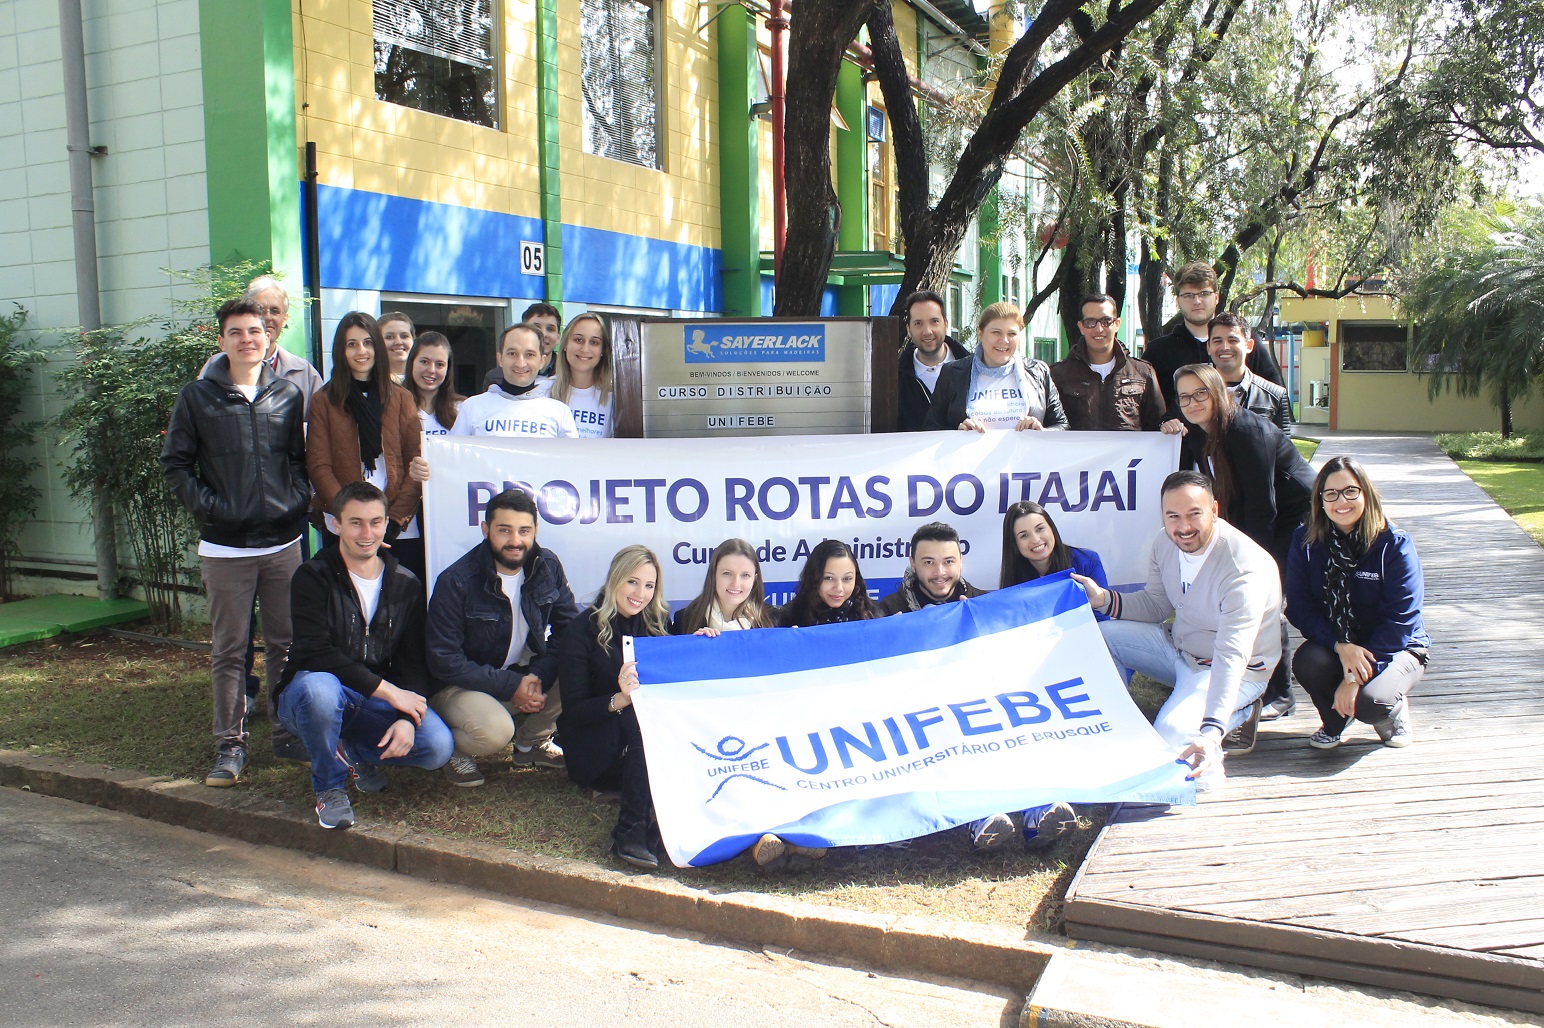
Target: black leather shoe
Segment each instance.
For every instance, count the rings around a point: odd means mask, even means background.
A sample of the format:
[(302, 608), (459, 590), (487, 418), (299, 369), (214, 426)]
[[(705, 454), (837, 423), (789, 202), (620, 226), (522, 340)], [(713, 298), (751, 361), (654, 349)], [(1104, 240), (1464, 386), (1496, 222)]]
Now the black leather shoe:
[(619, 841), (613, 843), (612, 851), (620, 859), (634, 866), (647, 870), (657, 870), (659, 866), (658, 858), (639, 840)]

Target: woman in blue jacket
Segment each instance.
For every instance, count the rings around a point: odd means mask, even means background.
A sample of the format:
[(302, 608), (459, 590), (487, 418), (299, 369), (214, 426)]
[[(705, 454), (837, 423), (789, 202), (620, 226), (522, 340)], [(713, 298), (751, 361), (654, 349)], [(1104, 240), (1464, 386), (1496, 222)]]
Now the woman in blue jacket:
[(1308, 523), (1293, 534), (1285, 578), (1286, 616), (1306, 639), (1293, 656), (1293, 671), (1319, 710), (1323, 725), (1309, 740), (1309, 745), (1322, 750), (1337, 747), (1352, 718), (1372, 724), (1385, 745), (1402, 748), (1413, 740), (1408, 696), (1423, 676), (1431, 641), (1422, 624), (1423, 582), (1422, 568), (1411, 537), (1386, 520), (1376, 488), (1356, 459), (1341, 456), (1327, 461), (1316, 477)]

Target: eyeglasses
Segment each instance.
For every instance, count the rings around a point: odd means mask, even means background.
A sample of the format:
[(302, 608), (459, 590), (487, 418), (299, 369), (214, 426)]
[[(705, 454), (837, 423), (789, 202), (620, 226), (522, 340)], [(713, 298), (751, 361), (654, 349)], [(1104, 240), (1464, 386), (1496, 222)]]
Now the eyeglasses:
[(286, 312), (286, 308), (275, 306), (268, 307), (260, 307), (261, 314), (276, 318), (283, 316)]
[(1361, 497), (1363, 490), (1355, 485), (1341, 489), (1325, 489), (1320, 493), (1324, 502), (1332, 503), (1342, 498), (1353, 502)]
[(1092, 330), (1109, 328), (1118, 322), (1118, 318), (1108, 317), (1100, 318), (1086, 318), (1081, 320), (1080, 323), (1083, 327)]
[(1177, 400), (1180, 406), (1184, 407), (1187, 406), (1198, 405), (1205, 399), (1210, 399), (1210, 394), (1208, 390), (1203, 389), (1195, 392), (1177, 394)]
[(1185, 292), (1178, 293), (1178, 298), (1183, 301), (1208, 300), (1217, 294), (1214, 290), (1207, 290), (1203, 291)]

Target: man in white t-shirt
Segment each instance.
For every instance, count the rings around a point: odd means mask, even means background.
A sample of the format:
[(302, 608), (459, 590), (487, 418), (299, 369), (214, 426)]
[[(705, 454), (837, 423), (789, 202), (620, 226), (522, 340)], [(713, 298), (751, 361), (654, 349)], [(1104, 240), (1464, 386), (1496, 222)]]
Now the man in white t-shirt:
[(355, 822), (347, 788), (351, 781), (361, 792), (381, 792), (389, 784), (381, 764), (436, 769), (448, 761), (453, 745), (450, 731), (424, 699), (431, 687), (424, 659), (424, 594), (421, 581), (382, 547), (388, 525), (385, 494), (371, 483), (358, 481), (345, 484), (335, 496), (333, 512), (340, 540), (297, 568), (290, 585), (295, 637), (275, 696), (276, 720), (302, 739), (310, 759), (316, 814), (322, 828), (345, 829)]
[(276, 375), (264, 360), (270, 341), (259, 304), (247, 299), (227, 301), (218, 311), (220, 353), (200, 378), (180, 391), (165, 438), (161, 460), (167, 484), (200, 523), (199, 553), (212, 630), (211, 670), (214, 701), (213, 729), (218, 749), (215, 765), (205, 779), (206, 786), (234, 786), (248, 762), (244, 659), (250, 642), (254, 598), (261, 607), (271, 704), (291, 639), (290, 578), (300, 561), (299, 541), (311, 492), (306, 470), (304, 429), (305, 397), (297, 385)]
[(522, 324), (507, 329), (500, 341), (498, 360), (502, 378), (483, 393), (469, 398), (462, 403), (450, 436), (511, 436), (577, 438), (578, 434), (571, 408), (547, 395), (552, 380), (540, 378), (542, 336), (533, 326)]
[[(555, 642), (578, 610), (558, 556), (537, 544), (537, 507), (529, 494), (509, 488), (489, 500), (482, 529), (484, 539), (439, 575), (430, 604), (426, 630), (428, 660), (435, 687), (428, 700), (451, 728), (457, 745), (444, 773), (451, 784), (471, 788), (485, 783), (475, 758), (497, 754), (514, 739), (514, 764), (565, 768), (564, 754), (552, 737), (560, 710)], [(516, 732), (513, 715), (524, 715)]]
[(1155, 719), (1155, 729), (1192, 767), (1199, 786), (1210, 787), (1223, 781), (1222, 739), (1249, 720), (1282, 653), (1278, 622), (1283, 600), (1279, 574), (1273, 557), (1239, 530), (1219, 518), (1211, 480), (1199, 471), (1178, 471), (1164, 479), (1161, 503), (1164, 531), (1152, 540), (1147, 583), (1139, 592), (1117, 593), (1073, 573), (1095, 610), (1111, 617), (1099, 625), (1115, 663), (1174, 688)]

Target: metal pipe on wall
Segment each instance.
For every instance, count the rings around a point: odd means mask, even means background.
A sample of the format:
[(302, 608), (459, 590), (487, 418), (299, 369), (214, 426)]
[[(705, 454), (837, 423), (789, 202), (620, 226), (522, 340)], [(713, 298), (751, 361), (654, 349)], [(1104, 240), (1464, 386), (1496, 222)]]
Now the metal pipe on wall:
[[(72, 213), (78, 315), (83, 332), (101, 329), (100, 292), (97, 261), (93, 180), (91, 156), (102, 152), (91, 145), (81, 0), (59, 0), (61, 51), (67, 130), (67, 144)], [(113, 508), (101, 489), (92, 490), (92, 517), (98, 593), (103, 600), (118, 598), (118, 573), (116, 534)]]

